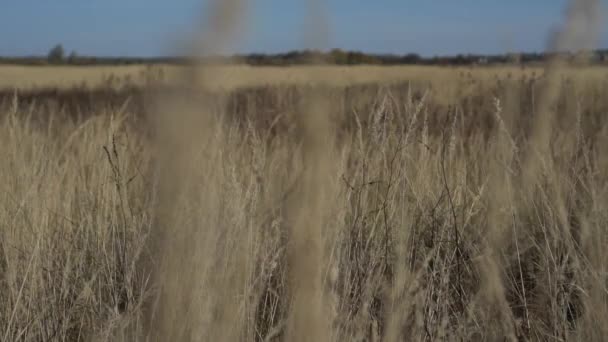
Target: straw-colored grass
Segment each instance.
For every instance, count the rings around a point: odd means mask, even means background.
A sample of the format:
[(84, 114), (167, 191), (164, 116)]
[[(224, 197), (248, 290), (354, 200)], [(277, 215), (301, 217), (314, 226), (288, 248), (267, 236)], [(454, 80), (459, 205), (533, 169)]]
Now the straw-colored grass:
[[(129, 112), (112, 109), (100, 102), (96, 113), (83, 121), (42, 120), (35, 105), (21, 105), (18, 96), (2, 108), (0, 128), (0, 339), (7, 341), (43, 341), (72, 340), (131, 341), (149, 338), (156, 341), (278, 341), (311, 336), (328, 341), (537, 340), (603, 341), (608, 334), (608, 253), (608, 139), (606, 79), (581, 76), (575, 81), (557, 79), (557, 99), (542, 109), (554, 112), (547, 151), (530, 145), (542, 80), (508, 80), (506, 75), (490, 84), (445, 71), (444, 83), (472, 89), (445, 100), (433, 87), (383, 87), (358, 91), (329, 88), (311, 98), (306, 87), (292, 93), (281, 87), (268, 90), (271, 96), (252, 88), (241, 99), (251, 115), (236, 117), (228, 98), (217, 103), (193, 93), (154, 104), (148, 124), (163, 129), (146, 134)], [(348, 92), (358, 101), (345, 101)]]
[[(516, 66), (459, 67), (419, 66), (302, 66), (280, 67), (255, 67), (243, 65), (231, 65), (227, 66), (206, 67), (222, 75), (205, 86), (229, 90), (242, 87), (270, 85), (295, 85), (313, 82), (337, 86), (381, 82), (398, 82), (402, 81), (427, 82), (437, 85), (442, 83), (446, 79), (454, 79), (460, 77), (470, 77), (478, 81), (501, 79), (508, 77), (516, 79), (543, 74), (543, 68), (538, 66), (527, 66), (523, 68)], [(39, 87), (69, 88), (85, 84), (89, 87), (106, 86), (110, 77), (116, 85), (126, 82), (137, 84), (144, 83), (151, 70), (162, 75), (163, 79), (169, 83), (177, 80), (183, 68), (178, 66), (159, 65), (153, 66), (114, 66), (110, 67), (100, 66), (40, 66), (36, 67), (0, 65), (0, 89), (16, 87), (23, 90)], [(590, 78), (605, 78), (607, 74), (606, 69), (598, 66), (563, 72)]]

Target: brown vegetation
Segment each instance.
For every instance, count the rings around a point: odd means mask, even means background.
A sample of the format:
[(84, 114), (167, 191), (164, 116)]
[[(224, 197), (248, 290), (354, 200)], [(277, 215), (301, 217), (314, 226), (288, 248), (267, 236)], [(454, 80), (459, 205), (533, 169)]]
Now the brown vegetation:
[[(242, 65), (206, 67), (222, 76), (203, 85), (208, 88), (230, 90), (245, 87), (255, 87), (263, 85), (299, 85), (311, 83), (344, 86), (371, 83), (405, 82), (430, 82), (434, 85), (441, 84), (444, 79), (470, 76), (478, 80), (493, 80), (506, 77), (519, 78), (524, 76), (539, 75), (543, 73), (543, 68), (531, 66), (523, 68), (514, 66), (474, 68), (466, 67), (408, 66), (305, 66), (283, 67), (254, 67)], [(74, 88), (119, 88), (127, 86), (141, 86), (160, 79), (166, 84), (174, 84), (182, 81), (179, 76), (191, 69), (183, 67), (166, 65), (146, 66), (141, 65), (104, 67), (100, 66), (89, 67), (65, 66), (24, 67), (20, 66), (0, 65), (0, 89), (9, 89), (16, 88), (22, 90), (45, 88), (69, 89)], [(577, 69), (576, 75), (584, 75), (588, 77), (606, 77), (605, 69), (600, 67), (589, 67), (583, 72)]]
[[(153, 311), (159, 297), (164, 324), (157, 332), (172, 340), (216, 340), (277, 341), (286, 339), (294, 303), (315, 305), (331, 341), (463, 340), (559, 340), (602, 341), (608, 333), (607, 269), (608, 167), (607, 77), (571, 72), (550, 81), (541, 75), (482, 77), (473, 69), (472, 75), (447, 72), (441, 82), (370, 83), (353, 86), (324, 85), (322, 106), (311, 107), (306, 99), (320, 88), (302, 84), (201, 91), (179, 89), (176, 96), (167, 96), (170, 87), (8, 91), (0, 92), (0, 180), (0, 339), (8, 341), (93, 340), (142, 340), (151, 330), (143, 312)], [(547, 152), (530, 145), (539, 102), (548, 81), (554, 82), (558, 96), (544, 108), (553, 114)], [(301, 116), (312, 111), (326, 115), (330, 126), (322, 133), (301, 123)], [(294, 279), (322, 287), (303, 299), (293, 299)], [(164, 254), (156, 254), (150, 235), (159, 229), (162, 224)], [(202, 119), (196, 127), (179, 126), (185, 112)], [(180, 142), (157, 128), (162, 127), (197, 143)], [(165, 283), (156, 285), (153, 270), (166, 272)], [(158, 123), (157, 111), (173, 111)], [(169, 162), (163, 150), (180, 152)], [(532, 164), (535, 177), (523, 177)], [(291, 266), (307, 272), (293, 275)], [(303, 234), (308, 224), (316, 229)], [(163, 176), (180, 180), (163, 182)], [(159, 221), (159, 212), (170, 215)]]

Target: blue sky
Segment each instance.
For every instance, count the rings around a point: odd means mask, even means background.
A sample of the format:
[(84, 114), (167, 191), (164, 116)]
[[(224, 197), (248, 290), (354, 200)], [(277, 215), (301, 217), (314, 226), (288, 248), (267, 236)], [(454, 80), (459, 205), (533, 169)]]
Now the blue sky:
[[(566, 0), (326, 0), (326, 15), (329, 23), (328, 46), (333, 47), (383, 53), (405, 53), (414, 52), (426, 55), (435, 55), (465, 53), (493, 53), (509, 51), (538, 51), (544, 49), (549, 32), (562, 20)], [(170, 55), (176, 53), (175, 47), (185, 34), (193, 31), (205, 16), (206, 1), (193, 0), (0, 0), (0, 55), (30, 55), (45, 54), (53, 44), (62, 43), (67, 50), (75, 50), (81, 54), (107, 56), (141, 56)], [(281, 52), (305, 47), (306, 11), (305, 0), (249, 0), (249, 10), (242, 28), (243, 35), (234, 44), (236, 52)], [(608, 34), (603, 34), (602, 43), (606, 46)], [(605, 8), (608, 0), (602, 0)]]

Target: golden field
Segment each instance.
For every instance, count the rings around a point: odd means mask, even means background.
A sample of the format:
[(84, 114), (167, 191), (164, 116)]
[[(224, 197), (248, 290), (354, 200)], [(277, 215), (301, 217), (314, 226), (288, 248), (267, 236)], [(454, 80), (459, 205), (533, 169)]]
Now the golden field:
[(200, 83), (184, 85), (177, 67), (30, 67), (0, 66), (0, 132), (0, 341), (307, 341), (425, 341), (448, 340), (485, 341), (603, 341), (608, 334), (608, 138), (608, 80), (605, 68), (479, 67), (294, 67), (284, 68), (233, 66), (200, 70)]
[[(341, 86), (380, 82), (384, 83), (404, 81), (419, 82), (429, 82), (433, 84), (442, 84), (444, 80), (470, 77), (479, 81), (502, 79), (509, 77), (516, 79), (524, 77), (539, 76), (543, 74), (543, 66), (486, 66), (482, 67), (430, 66), (318, 66), (258, 67), (243, 65), (205, 67), (204, 74), (220, 74), (217, 78), (204, 83), (208, 87), (228, 90), (245, 87), (272, 85), (295, 85), (312, 82), (336, 86)], [(142, 66), (42, 66), (35, 67), (27, 66), (0, 65), (0, 88), (14, 88), (25, 89), (50, 87), (63, 89), (84, 86), (91, 88), (106, 86), (109, 79), (119, 84), (127, 82), (137, 85), (143, 85), (149, 77), (161, 77), (165, 82), (178, 82), (184, 71), (190, 72), (192, 68), (166, 65)], [(570, 76), (589, 78), (605, 78), (608, 74), (605, 67), (598, 66), (594, 67), (574, 68), (560, 71)]]

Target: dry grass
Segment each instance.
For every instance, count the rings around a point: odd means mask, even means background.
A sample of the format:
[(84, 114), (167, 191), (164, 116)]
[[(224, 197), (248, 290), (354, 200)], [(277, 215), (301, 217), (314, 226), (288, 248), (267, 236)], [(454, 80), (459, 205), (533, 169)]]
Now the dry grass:
[[(603, 341), (608, 334), (607, 242), (608, 168), (607, 75), (603, 69), (567, 67), (557, 61), (545, 70), (511, 68), (337, 67), (253, 68), (237, 65), (201, 69), (159, 67), (155, 69), (33, 68), (0, 67), (1, 87), (18, 88), (0, 93), (0, 178), (4, 188), (0, 195), (0, 339), (8, 341), (386, 341), (485, 340)], [(193, 53), (222, 50), (239, 35), (238, 24), (247, 21), (241, 0), (211, 2), (209, 25)], [(575, 49), (592, 47), (599, 0), (574, 0), (551, 47)], [(321, 2), (310, 2), (309, 43), (320, 45), (327, 36)]]
[[(104, 96), (95, 101), (94, 114), (75, 121), (62, 121), (61, 105), (51, 114), (44, 103), (21, 102), (26, 93), (2, 103), (0, 131), (0, 180), (0, 336), (7, 341), (98, 340), (102, 341), (171, 340), (279, 341), (309, 333), (331, 341), (470, 340), (561, 340), (602, 341), (608, 334), (607, 253), (608, 230), (608, 137), (606, 88), (608, 81), (604, 76), (587, 77), (587, 68), (569, 78), (556, 77), (556, 100), (545, 107), (554, 118), (547, 151), (538, 152), (529, 146), (545, 78), (475, 78), (488, 70), (472, 70), (473, 77), (459, 75), (454, 69), (428, 73), (452, 89), (470, 89), (447, 96), (430, 83), (321, 89), (321, 101), (308, 102), (309, 92), (319, 88), (278, 86), (207, 97), (182, 91), (181, 97), (155, 104), (153, 112), (131, 105), (114, 106)], [(535, 158), (534, 177), (523, 177), (530, 158)], [(131, 119), (144, 115), (151, 119), (145, 123)], [(149, 123), (163, 131), (141, 129)], [(305, 321), (316, 314), (323, 320)]]
[[(205, 85), (217, 89), (232, 90), (236, 88), (270, 85), (299, 85), (313, 82), (336, 86), (342, 86), (381, 82), (401, 82), (405, 81), (430, 83), (435, 86), (442, 84), (445, 79), (454, 79), (460, 77), (469, 77), (478, 81), (493, 81), (510, 77), (514, 79), (543, 75), (543, 67), (528, 66), (524, 68), (515, 66), (461, 67), (417, 66), (317, 66), (271, 67), (256, 67), (241, 65), (231, 65), (220, 67), (206, 67), (222, 75)], [(64, 88), (78, 87), (84, 84), (90, 87), (107, 86), (110, 78), (115, 86), (126, 82), (137, 85), (143, 84), (150, 75), (151, 70), (160, 75), (168, 83), (177, 82), (184, 68), (175, 66), (156, 66), (152, 67), (136, 66), (90, 67), (52, 66), (29, 67), (2, 65), (0, 69), (0, 88), (18, 88), (24, 90), (35, 88)], [(587, 78), (605, 78), (607, 74), (606, 69), (598, 66), (572, 70), (562, 70), (568, 76), (576, 75)]]

